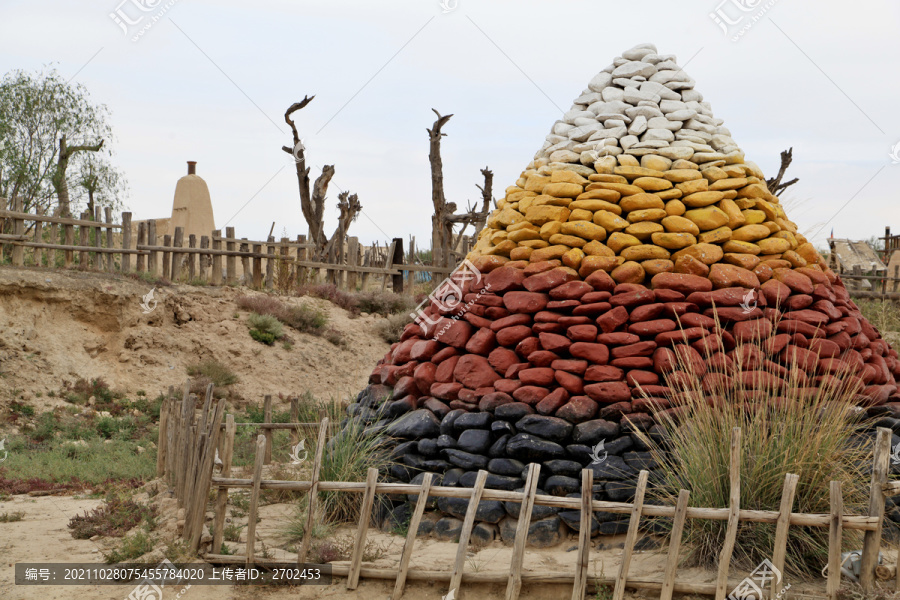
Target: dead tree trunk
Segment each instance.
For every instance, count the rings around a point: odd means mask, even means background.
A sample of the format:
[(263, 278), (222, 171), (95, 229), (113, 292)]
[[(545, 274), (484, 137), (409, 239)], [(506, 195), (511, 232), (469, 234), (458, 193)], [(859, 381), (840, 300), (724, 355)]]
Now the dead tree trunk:
[(356, 194), (351, 194), (346, 191), (339, 194), (339, 202), (337, 206), (339, 210), (338, 224), (331, 238), (326, 244), (325, 254), (328, 258), (328, 262), (335, 263), (339, 261), (343, 254), (343, 245), (349, 226), (358, 216), (361, 210), (361, 205)]
[(787, 150), (781, 152), (781, 163), (777, 176), (766, 180), (766, 184), (769, 190), (773, 195), (778, 196), (788, 187), (798, 182), (798, 177), (783, 183), (781, 183), (787, 169), (790, 165), (792, 161), (792, 147)]
[(53, 183), (57, 191), (58, 203), (58, 211), (60, 216), (65, 217), (71, 216), (69, 194), (66, 176), (66, 172), (70, 159), (75, 153), (83, 151), (97, 152), (103, 147), (104, 139), (93, 145), (86, 145), (68, 146), (66, 135), (62, 133), (59, 143), (59, 153), (56, 173), (53, 175)]
[(293, 113), (303, 108), (313, 100), (315, 96), (309, 97), (305, 96), (302, 101), (292, 104), (285, 113), (285, 121), (291, 128), (293, 139), (293, 147), (282, 146), (282, 150), (295, 157), (295, 166), (301, 200), (301, 210), (309, 228), (309, 241), (317, 245), (312, 253), (314, 261), (323, 257), (328, 240), (324, 232), (324, 212), (327, 189), (334, 174), (334, 165), (325, 165), (320, 176), (316, 180), (314, 185), (310, 188), (309, 168), (306, 164), (305, 148), (292, 118)]
[(432, 189), (432, 199), (434, 210), (434, 214), (432, 218), (432, 236), (433, 264), (440, 266), (449, 266), (449, 248), (452, 237), (452, 224), (448, 224), (447, 217), (452, 215), (455, 206), (449, 212), (444, 194), (442, 164), (440, 149), (441, 137), (445, 136), (441, 129), (453, 115), (442, 116), (437, 110), (432, 109), (437, 116), (432, 129), (427, 129), (430, 142), (429, 160), (431, 165)]
[(486, 224), (487, 217), (489, 213), (493, 198), (492, 195), (492, 189), (493, 173), (486, 167), (480, 170), (484, 178), (484, 186), (476, 186), (482, 191), (483, 204), (480, 212), (474, 224), (475, 228), (474, 236), (477, 237)]

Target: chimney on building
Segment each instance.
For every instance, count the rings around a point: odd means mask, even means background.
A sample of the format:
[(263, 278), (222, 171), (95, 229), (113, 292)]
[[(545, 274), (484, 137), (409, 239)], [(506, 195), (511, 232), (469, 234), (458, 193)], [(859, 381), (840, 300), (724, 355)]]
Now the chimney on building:
[(188, 175), (195, 175), (196, 173), (196, 166), (197, 162), (195, 161), (187, 161), (188, 169)]

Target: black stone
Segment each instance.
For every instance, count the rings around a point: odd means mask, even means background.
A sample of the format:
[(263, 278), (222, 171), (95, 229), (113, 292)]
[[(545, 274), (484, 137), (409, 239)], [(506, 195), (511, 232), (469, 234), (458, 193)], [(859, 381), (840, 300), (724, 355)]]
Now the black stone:
[(633, 482), (617, 481), (610, 481), (605, 484), (605, 491), (610, 500), (617, 502), (630, 502), (633, 498), (635, 493), (636, 487)]
[(512, 476), (519, 476), (525, 467), (525, 464), (517, 460), (505, 458), (494, 458), (489, 461), (487, 467), (488, 471), (499, 475)]
[(564, 496), (570, 493), (576, 492), (580, 490), (580, 482), (575, 478), (557, 475), (553, 475), (546, 480), (548, 481), (544, 484), (544, 488), (552, 495), (559, 496)]
[(452, 465), (446, 461), (439, 459), (430, 459), (422, 462), (420, 466), (422, 470), (434, 473), (441, 473), (452, 467)]
[(516, 429), (521, 432), (537, 436), (555, 442), (563, 442), (567, 440), (573, 429), (573, 425), (566, 420), (555, 417), (539, 415), (529, 415), (522, 418), (515, 423)]
[(594, 474), (594, 479), (621, 480), (631, 479), (638, 473), (633, 469), (627, 465), (621, 457), (613, 455), (608, 457), (603, 462), (590, 464), (587, 468), (591, 469)]
[(440, 485), (446, 487), (453, 487), (457, 486), (460, 478), (465, 472), (463, 469), (457, 468), (452, 468), (444, 473)]
[(518, 402), (504, 404), (495, 408), (494, 413), (495, 418), (505, 420), (511, 422), (515, 422), (527, 415), (534, 414), (534, 410), (529, 404)]
[[(501, 502), (492, 500), (482, 500), (478, 505), (476, 512), (476, 520), (491, 523), (496, 523), (506, 516), (506, 513)], [(458, 518), (464, 518), (467, 511), (470, 500), (463, 498), (455, 498), (443, 497), (438, 500), (439, 509), (443, 512)]]
[(572, 432), (572, 441), (579, 444), (587, 445), (593, 447), (602, 440), (617, 437), (619, 434), (619, 426), (615, 423), (601, 419), (586, 421), (575, 426)]
[(490, 431), (481, 429), (469, 429), (462, 432), (459, 436), (457, 443), (457, 447), (463, 451), (475, 454), (484, 454), (489, 448), (491, 444), (491, 436)]
[(659, 466), (653, 456), (650, 452), (626, 452), (623, 456), (626, 464), (639, 471), (642, 470), (651, 470), (656, 468)]
[(506, 421), (500, 420), (496, 420), (491, 423), (491, 430), (494, 434), (499, 435), (506, 434), (515, 435), (517, 432), (513, 425)]
[(623, 520), (609, 521), (600, 523), (598, 529), (600, 535), (616, 535), (626, 533), (628, 529), (629, 523), (628, 518)]
[(583, 467), (581, 463), (569, 460), (558, 460), (545, 461), (542, 465), (551, 471), (554, 475), (562, 475), (570, 477), (578, 477)]
[(444, 402), (433, 398), (434, 397), (427, 396), (425, 397), (419, 398), (417, 402), (419, 406), (423, 406), (426, 401), (431, 400), (435, 400), (439, 405), (435, 407), (435, 402), (430, 403), (433, 408), (428, 409), (433, 411), (439, 419), (443, 419), (451, 410)]
[(492, 458), (502, 457), (506, 456), (508, 440), (513, 436), (507, 434), (502, 436), (494, 442), (488, 452), (488, 456)]
[(488, 429), (490, 424), (493, 419), (491, 413), (485, 412), (467, 412), (458, 417), (454, 422), (454, 431), (459, 432), (471, 429)]
[(459, 450), (452, 449), (443, 450), (450, 463), (466, 470), (477, 470), (486, 467), (488, 459), (484, 456), (473, 454)]
[(390, 398), (393, 392), (392, 388), (386, 385), (374, 384), (370, 384), (360, 392), (357, 398), (357, 403), (363, 406), (370, 407), (376, 407), (383, 403), (386, 399)]
[(440, 449), (437, 445), (437, 439), (423, 439), (418, 441), (417, 448), (419, 453), (427, 457), (434, 457), (438, 455)]
[(594, 511), (593, 515), (599, 523), (603, 523), (620, 520), (627, 516), (620, 513), (616, 513), (605, 511)]
[(416, 470), (424, 470), (423, 464), (427, 460), (417, 453), (410, 453), (406, 454), (399, 458), (398, 462)]
[(506, 452), (508, 456), (525, 462), (536, 462), (544, 460), (550, 460), (565, 457), (565, 450), (558, 444), (529, 434), (519, 433), (508, 440), (506, 447)]
[(449, 435), (441, 434), (436, 441), (436, 445), (439, 451), (451, 448), (457, 448), (457, 440)]
[(577, 444), (571, 444), (565, 447), (567, 453), (570, 458), (582, 465), (589, 463), (592, 459), (592, 448), (585, 445)]
[(389, 472), (392, 478), (404, 483), (409, 482), (413, 476), (413, 470), (406, 466), (398, 463), (395, 463), (390, 466)]
[(640, 551), (653, 550), (659, 548), (661, 545), (658, 540), (648, 536), (644, 536), (639, 539), (636, 543), (634, 547), (635, 551)]
[[(561, 508), (534, 504), (532, 508), (531, 516), (532, 520), (539, 520), (557, 514)], [(514, 519), (518, 519), (521, 512), (521, 502), (505, 501), (504, 506), (507, 514)], [(535, 491), (539, 495), (547, 495), (543, 489), (539, 488)], [(524, 491), (524, 487), (519, 487), (513, 491)]]
[[(488, 473), (485, 483), (486, 488), (512, 491), (523, 486), (523, 482), (521, 478), (515, 477), (499, 475)], [(460, 487), (474, 487), (475, 482), (477, 477), (477, 473), (471, 471), (464, 474), (460, 479)]]
[(382, 532), (390, 532), (407, 529), (409, 525), (413, 510), (413, 504), (409, 502), (405, 502), (395, 507), (387, 513), (382, 523), (381, 528)]
[(388, 425), (385, 431), (388, 435), (399, 438), (412, 439), (432, 438), (438, 436), (440, 429), (440, 424), (434, 413), (426, 409), (420, 409), (408, 413)]
[[(581, 522), (581, 515), (580, 511), (569, 510), (567, 511), (560, 511), (558, 515), (565, 525), (576, 532), (580, 532)], [(599, 523), (596, 518), (592, 517), (591, 520), (591, 536), (596, 535), (599, 530)]]
[[(561, 519), (556, 515), (531, 522), (526, 540), (526, 546), (537, 548), (545, 548), (555, 546), (562, 541), (565, 530)], [(512, 544), (515, 538), (518, 523), (516, 519), (509, 517), (500, 522), (500, 533), (503, 543)]]
[(633, 442), (635, 448), (640, 451), (646, 451), (650, 450), (650, 446), (638, 435), (635, 433), (631, 433), (630, 436)]
[(458, 417), (466, 413), (466, 411), (459, 409), (453, 409), (442, 418), (440, 424), (440, 434), (445, 435), (450, 435), (454, 433), (453, 424)]
[(470, 541), (473, 545), (480, 546), (485, 546), (491, 543), (495, 539), (499, 532), (498, 528), (495, 524), (479, 522), (475, 524), (471, 532)]
[(411, 400), (408, 396), (403, 398), (388, 402), (384, 405), (383, 412), (384, 416), (390, 419), (394, 419), (412, 410), (415, 406), (415, 400)]
[[(420, 485), (423, 483), (426, 473), (418, 473), (409, 483), (416, 485)], [(442, 475), (432, 473), (432, 486), (438, 486), (442, 485)], [(416, 502), (418, 499), (418, 493), (413, 493), (406, 496), (409, 502)], [(427, 501), (431, 504), (436, 504), (437, 497), (429, 496)]]
[(445, 517), (437, 521), (433, 531), (437, 539), (444, 541), (458, 542), (462, 529), (463, 521), (459, 519), (451, 517)]
[(407, 454), (412, 454), (417, 453), (419, 442), (413, 441), (408, 441), (396, 445), (392, 450), (390, 456), (393, 459), (397, 459)]

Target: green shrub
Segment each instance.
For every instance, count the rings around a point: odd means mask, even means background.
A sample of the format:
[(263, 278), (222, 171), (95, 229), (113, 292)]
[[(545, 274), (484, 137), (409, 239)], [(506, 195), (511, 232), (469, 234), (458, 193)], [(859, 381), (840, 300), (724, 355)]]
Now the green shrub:
[(122, 542), (119, 548), (114, 549), (108, 553), (104, 553), (104, 559), (109, 564), (124, 562), (136, 559), (145, 554), (153, 550), (153, 540), (148, 532), (141, 530), (123, 538)]
[(288, 307), (283, 313), (281, 318), (290, 326), (302, 332), (316, 334), (320, 334), (328, 322), (327, 315), (320, 309), (302, 303), (301, 305)]
[(154, 524), (156, 512), (153, 507), (139, 504), (131, 500), (114, 495), (107, 498), (103, 504), (89, 512), (73, 517), (68, 524), (72, 536), (76, 539), (88, 539), (96, 535), (108, 537), (122, 537), (129, 530), (142, 523)]
[(260, 331), (252, 328), (249, 332), (250, 336), (256, 341), (263, 343), (270, 346), (274, 344), (275, 338), (273, 334), (266, 332)]
[(281, 321), (274, 316), (266, 314), (252, 313), (247, 320), (248, 325), (251, 330), (256, 330), (265, 333), (271, 334), (273, 339), (283, 336), (283, 325)]
[(238, 381), (238, 377), (232, 370), (222, 363), (212, 358), (209, 358), (198, 363), (187, 367), (187, 372), (190, 377), (205, 377), (218, 388), (222, 388), (232, 385)]

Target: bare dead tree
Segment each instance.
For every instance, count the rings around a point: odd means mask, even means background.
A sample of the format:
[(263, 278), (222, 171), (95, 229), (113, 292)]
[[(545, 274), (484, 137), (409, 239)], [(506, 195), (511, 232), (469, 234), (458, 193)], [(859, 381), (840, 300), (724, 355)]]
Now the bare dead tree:
[(338, 224), (333, 234), (327, 243), (324, 253), (328, 258), (328, 262), (335, 263), (343, 256), (343, 244), (350, 224), (356, 220), (361, 210), (361, 204), (358, 200), (357, 194), (351, 194), (347, 191), (339, 193), (339, 200), (337, 207), (339, 211)]
[(316, 180), (311, 191), (310, 186), (309, 168), (306, 164), (305, 150), (292, 117), (293, 113), (302, 109), (312, 101), (315, 96), (305, 96), (302, 101), (292, 104), (285, 113), (285, 121), (291, 127), (293, 138), (293, 147), (282, 146), (282, 150), (295, 157), (295, 166), (301, 200), (301, 210), (309, 228), (309, 241), (316, 245), (313, 253), (315, 258), (319, 258), (324, 255), (324, 251), (328, 241), (324, 232), (324, 213), (327, 188), (334, 174), (334, 165), (325, 165), (320, 175)]
[(95, 152), (100, 151), (104, 143), (102, 139), (96, 144), (91, 145), (83, 144), (85, 145), (68, 146), (67, 141), (66, 134), (62, 134), (59, 141), (59, 152), (56, 171), (53, 176), (52, 180), (53, 184), (57, 191), (59, 215), (63, 217), (71, 217), (68, 185), (66, 177), (66, 170), (68, 169), (69, 161), (74, 154), (84, 151)]
[[(487, 167), (481, 171), (485, 181), (484, 186), (476, 186), (482, 191), (483, 205), (479, 211), (475, 205), (470, 204), (464, 213), (456, 214), (457, 207), (456, 203), (446, 201), (443, 184), (442, 160), (440, 152), (441, 137), (447, 136), (440, 130), (453, 115), (441, 115), (436, 109), (432, 109), (437, 118), (431, 129), (427, 129), (430, 143), (429, 160), (431, 165), (432, 185), (432, 200), (434, 208), (434, 214), (432, 218), (432, 244), (434, 265), (449, 266), (452, 260), (451, 249), (458, 252), (461, 246), (464, 232), (469, 225), (474, 226), (476, 236), (486, 222), (492, 199), (492, 182), (493, 174)], [(454, 235), (454, 227), (457, 223), (463, 225), (458, 234)]]
[(778, 196), (788, 187), (800, 181), (797, 177), (789, 181), (781, 183), (787, 169), (790, 165), (792, 161), (792, 147), (785, 151), (782, 151), (780, 155), (781, 159), (781, 164), (778, 173), (775, 178), (766, 179), (766, 184), (769, 190), (773, 195)]

